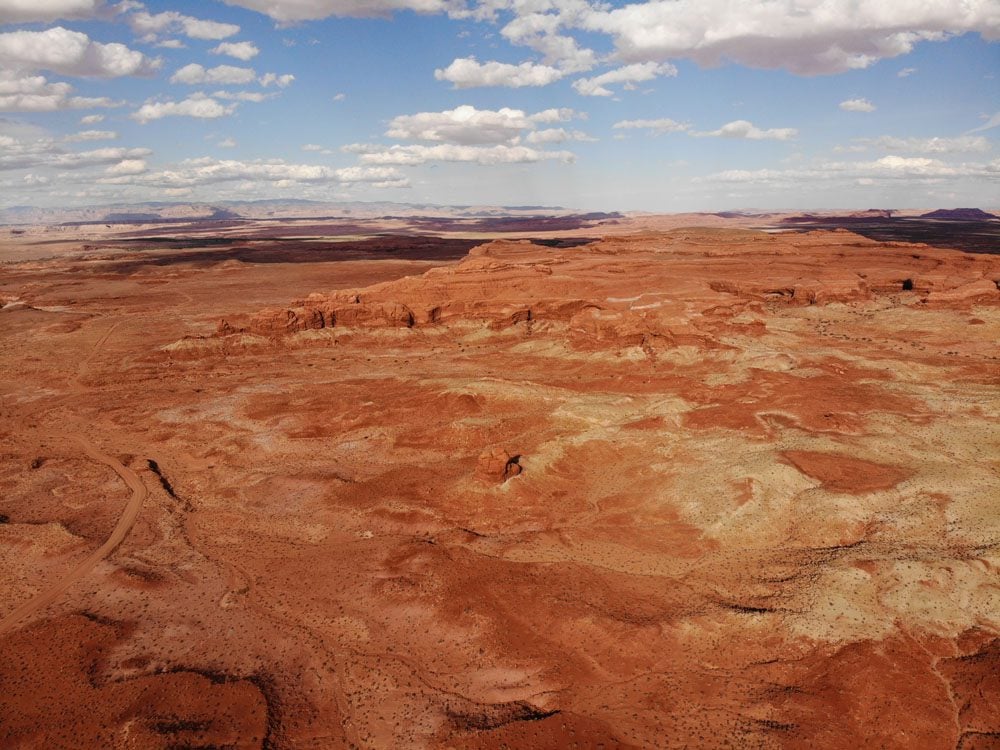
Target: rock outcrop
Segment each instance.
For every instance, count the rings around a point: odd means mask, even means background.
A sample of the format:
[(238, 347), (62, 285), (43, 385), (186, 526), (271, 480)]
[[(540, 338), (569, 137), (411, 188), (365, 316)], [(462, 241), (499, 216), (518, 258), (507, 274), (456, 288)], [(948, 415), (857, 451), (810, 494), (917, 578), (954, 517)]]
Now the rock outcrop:
[(480, 325), (496, 332), (555, 324), (578, 347), (606, 346), (660, 349), (681, 346), (719, 346), (718, 323), (755, 310), (753, 304), (800, 307), (873, 303), (900, 305), (962, 306), (1000, 304), (1000, 271), (992, 258), (945, 251), (926, 252), (926, 248), (895, 242), (880, 243), (840, 230), (791, 235), (687, 230), (609, 239), (579, 247), (554, 249), (525, 242), (495, 241), (476, 247), (458, 265), (362, 289), (312, 294), (286, 309), (264, 309), (240, 327), (223, 321), (219, 329), (221, 336), (242, 332), (274, 338), (301, 331), (331, 327), (355, 329)]

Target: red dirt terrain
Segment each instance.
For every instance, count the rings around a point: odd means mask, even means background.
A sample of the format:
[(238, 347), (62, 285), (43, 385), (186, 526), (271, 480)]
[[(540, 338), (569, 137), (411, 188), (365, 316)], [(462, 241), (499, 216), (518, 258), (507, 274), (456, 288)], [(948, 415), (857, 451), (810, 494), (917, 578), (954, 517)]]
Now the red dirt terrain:
[(321, 243), (274, 241), (261, 256), (242, 243), (148, 243), (44, 255), (22, 244), (0, 279), (0, 748), (997, 748), (1000, 739), (1000, 256), (865, 239), (842, 230), (779, 235), (715, 227), (620, 235), (589, 243), (505, 241), (439, 247), (425, 236)]

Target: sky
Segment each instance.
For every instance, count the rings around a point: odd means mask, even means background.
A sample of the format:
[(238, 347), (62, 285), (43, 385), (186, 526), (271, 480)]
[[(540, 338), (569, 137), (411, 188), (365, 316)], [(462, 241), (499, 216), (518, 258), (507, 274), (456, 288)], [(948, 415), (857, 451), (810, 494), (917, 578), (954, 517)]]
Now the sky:
[(970, 207), (1000, 208), (1000, 0), (652, 0), (626, 3), (589, 0), (200, 0), (152, 2), (89, 0), (0, 0), (0, 207), (98, 205), (133, 202), (286, 199), (385, 201), (455, 205), (562, 206), (587, 210), (681, 211)]

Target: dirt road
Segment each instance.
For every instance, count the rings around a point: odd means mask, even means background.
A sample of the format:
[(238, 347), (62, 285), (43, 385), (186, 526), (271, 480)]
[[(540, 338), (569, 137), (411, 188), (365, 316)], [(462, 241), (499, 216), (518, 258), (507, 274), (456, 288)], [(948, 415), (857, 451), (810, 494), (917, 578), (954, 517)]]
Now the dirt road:
[(108, 466), (116, 472), (133, 492), (122, 515), (108, 539), (67, 575), (50, 588), (44, 590), (19, 606), (0, 622), (0, 637), (15, 628), (20, 621), (43, 609), (53, 602), (74, 584), (88, 574), (100, 561), (104, 559), (124, 540), (138, 517), (144, 500), (148, 495), (147, 489), (138, 475), (115, 458), (100, 451), (84, 436), (76, 436), (76, 440), (91, 459)]

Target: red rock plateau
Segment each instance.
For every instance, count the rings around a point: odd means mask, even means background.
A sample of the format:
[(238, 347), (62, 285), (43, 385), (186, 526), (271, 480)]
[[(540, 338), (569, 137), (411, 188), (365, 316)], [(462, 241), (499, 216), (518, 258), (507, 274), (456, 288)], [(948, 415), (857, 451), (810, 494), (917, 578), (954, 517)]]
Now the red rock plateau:
[(318, 245), (258, 261), (248, 249), (104, 248), (51, 258), (22, 246), (0, 273), (0, 570), (0, 747), (18, 748), (998, 748), (1000, 736), (1000, 257), (871, 240), (843, 231), (777, 235), (714, 227), (621, 235), (571, 248), (507, 241), (448, 246), (406, 238)]

